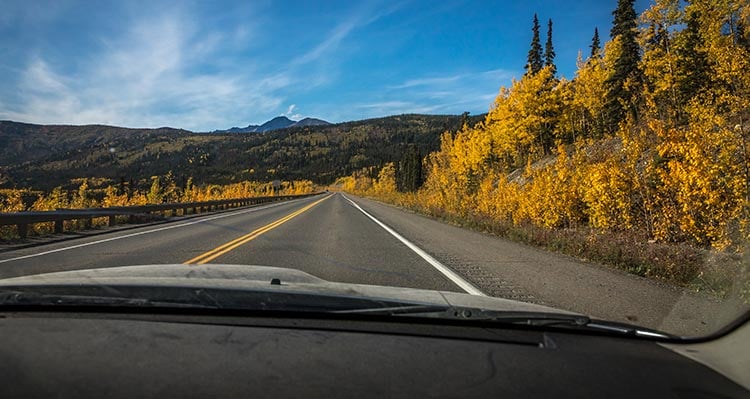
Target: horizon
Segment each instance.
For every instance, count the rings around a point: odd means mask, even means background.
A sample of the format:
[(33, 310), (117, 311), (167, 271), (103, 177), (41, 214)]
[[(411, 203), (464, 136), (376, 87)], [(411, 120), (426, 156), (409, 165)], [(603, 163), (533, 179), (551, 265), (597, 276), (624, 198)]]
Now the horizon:
[[(311, 117), (337, 123), (406, 114), (459, 115), (466, 111), (474, 115), (487, 113), (500, 88), (523, 76), (534, 12), (538, 13), (544, 39), (547, 19), (553, 19), (553, 39), (559, 76), (572, 80), (579, 51), (586, 55), (595, 26), (606, 42), (615, 5), (593, 0), (564, 4), (549, 0), (511, 4), (453, 1), (432, 8), (424, 1), (385, 2), (371, 0), (356, 2), (331, 2), (319, 7), (296, 1), (270, 4), (171, 2), (86, 3), (73, 1), (62, 3), (9, 1), (0, 20), (0, 46), (7, 55), (0, 62), (0, 118), (26, 123), (80, 125), (94, 124), (141, 128), (172, 127), (201, 132), (260, 124), (279, 115), (295, 120)], [(642, 12), (647, 1), (636, 1), (637, 12)]]
[[(383, 119), (401, 116), (432, 116), (436, 117), (443, 116), (452, 116), (457, 117), (461, 114), (451, 114), (447, 113), (441, 114), (413, 113), (402, 113), (396, 114), (378, 116), (333, 122), (312, 116), (303, 117), (297, 120), (292, 119), (285, 115), (280, 115), (274, 116), (267, 120), (259, 123), (252, 123), (248, 125), (227, 127), (223, 129), (216, 129), (209, 131), (197, 131), (174, 125), (154, 126), (135, 126), (115, 125), (103, 123), (83, 123), (79, 124), (71, 123), (38, 123), (6, 119), (0, 119), (0, 122), (4, 122), (33, 125), (42, 126), (71, 126), (75, 127), (94, 126), (101, 126), (136, 130), (157, 129), (164, 129), (185, 130), (194, 133), (207, 133), (222, 132), (236, 128), (243, 128), (251, 126), (260, 126), (274, 119), (281, 118), (285, 118), (293, 122), (299, 122), (305, 119), (312, 119), (321, 120), (331, 125), (336, 125), (349, 123), (360, 122), (377, 119)], [(469, 114), (474, 117), (488, 114), (484, 112), (480, 114)], [(246, 134), (257, 134), (266, 132), (249, 132)]]

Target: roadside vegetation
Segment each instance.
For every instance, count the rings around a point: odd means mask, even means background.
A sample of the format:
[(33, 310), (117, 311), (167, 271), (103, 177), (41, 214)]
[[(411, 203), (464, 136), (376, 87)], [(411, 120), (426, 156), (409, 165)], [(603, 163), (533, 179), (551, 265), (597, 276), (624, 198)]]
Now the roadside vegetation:
[(750, 226), (750, 157), (748, 150), (750, 107), (750, 6), (743, 0), (658, 0), (638, 17), (630, 0), (619, 0), (609, 40), (602, 46), (598, 30), (594, 30), (589, 53), (579, 55), (577, 73), (570, 81), (556, 73), (551, 19), (547, 24), (546, 46), (541, 45), (539, 19), (534, 15), (530, 50), (525, 75), (500, 91), (484, 121), (442, 134), (439, 150), (430, 153), (406, 152), (402, 159), (379, 168), (365, 168), (338, 180), (337, 185), (346, 191), (375, 198), (467, 226), (618, 267), (633, 273), (726, 295), (737, 289), (750, 296), (746, 258)]
[[(78, 179), (78, 189), (70, 191), (57, 187), (49, 192), (43, 192), (30, 190), (10, 189), (0, 190), (0, 212), (45, 211), (63, 209), (74, 209), (108, 207), (169, 203), (184, 203), (228, 199), (248, 198), (263, 196), (306, 194), (314, 192), (316, 188), (312, 181), (306, 180), (281, 182), (277, 190), (272, 183), (248, 181), (224, 185), (195, 185), (190, 177), (183, 186), (177, 184), (169, 172), (166, 176), (152, 176), (150, 185), (142, 189), (128, 184), (90, 186), (89, 179)], [(75, 230), (106, 225), (106, 218), (94, 218), (91, 226), (87, 226), (84, 221), (65, 221), (65, 231)], [(30, 226), (29, 235), (43, 235), (53, 232), (53, 223), (38, 223)], [(0, 240), (8, 240), (18, 238), (15, 226), (0, 226)]]

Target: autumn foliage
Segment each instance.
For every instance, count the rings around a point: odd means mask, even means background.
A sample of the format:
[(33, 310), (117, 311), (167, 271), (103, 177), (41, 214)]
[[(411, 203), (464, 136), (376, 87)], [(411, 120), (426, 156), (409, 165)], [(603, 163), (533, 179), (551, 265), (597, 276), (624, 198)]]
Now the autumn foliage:
[[(195, 186), (190, 178), (184, 186), (178, 186), (171, 173), (164, 176), (153, 176), (147, 189), (132, 188), (127, 186), (109, 185), (92, 189), (87, 179), (78, 179), (78, 190), (68, 191), (58, 187), (47, 193), (12, 189), (0, 190), (0, 212), (43, 211), (63, 209), (74, 209), (141, 205), (152, 204), (197, 202), (214, 200), (246, 198), (262, 196), (306, 194), (314, 192), (315, 186), (310, 180), (282, 181), (277, 191), (271, 183), (265, 182), (244, 181), (226, 185), (215, 185)], [(42, 234), (51, 232), (53, 228), (52, 223), (33, 224), (31, 234)], [(0, 227), (0, 237), (8, 238), (15, 236), (15, 226)], [(66, 230), (83, 228), (83, 221), (66, 221)], [(107, 223), (105, 218), (94, 219), (94, 225)]]
[[(638, 45), (636, 54), (626, 54), (623, 35), (616, 35), (599, 51), (597, 34), (590, 58), (579, 57), (577, 74), (570, 80), (557, 77), (550, 65), (513, 81), (511, 87), (502, 87), (484, 122), (442, 135), (440, 150), (425, 157), (425, 184), (415, 193), (399, 193), (392, 187), (392, 164), (386, 165), (376, 178), (364, 171), (340, 180), (344, 190), (370, 195), (431, 213), (549, 229), (578, 229), (615, 234), (630, 233), (644, 242), (686, 244), (705, 249), (741, 252), (750, 232), (748, 218), (750, 187), (750, 157), (748, 150), (750, 106), (750, 29), (750, 5), (738, 0), (693, 0), (686, 5), (676, 0), (659, 0), (639, 17), (634, 32)], [(637, 61), (636, 68), (618, 78), (624, 59)], [(620, 102), (615, 115), (611, 112), (613, 98)]]

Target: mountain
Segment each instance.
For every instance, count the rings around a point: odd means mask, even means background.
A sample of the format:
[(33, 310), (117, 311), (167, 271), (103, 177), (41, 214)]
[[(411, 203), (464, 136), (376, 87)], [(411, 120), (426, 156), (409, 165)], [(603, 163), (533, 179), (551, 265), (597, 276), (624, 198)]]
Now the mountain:
[(293, 125), (296, 121), (291, 120), (285, 116), (278, 116), (264, 123), (257, 128), (255, 132), (263, 132), (281, 129), (289, 127)]
[(312, 126), (316, 126), (328, 125), (332, 124), (328, 122), (320, 119), (314, 118), (305, 118), (295, 123), (291, 126), (297, 127)]
[(331, 125), (330, 123), (321, 119), (311, 118), (305, 118), (299, 121), (295, 121), (290, 119), (285, 116), (278, 116), (260, 125), (249, 125), (244, 128), (235, 127), (225, 130), (215, 130), (211, 133), (260, 133), (292, 127)]
[[(276, 179), (289, 180), (309, 179), (318, 184), (330, 184), (337, 178), (366, 167), (378, 167), (388, 162), (398, 161), (409, 148), (416, 148), (422, 156), (438, 149), (442, 132), (458, 130), (463, 117), (456, 115), (426, 115), (410, 114), (334, 124), (295, 126), (259, 134), (206, 134), (171, 128), (137, 129), (97, 125), (76, 126), (27, 124), (0, 120), (0, 188), (29, 188), (49, 190), (57, 186), (76, 189), (75, 179), (88, 178), (92, 187), (131, 181), (137, 186), (148, 189), (151, 176), (172, 173), (179, 185), (192, 176), (196, 184), (222, 184), (244, 180), (268, 181)], [(482, 115), (468, 118), (472, 125), (483, 119)]]
[(212, 133), (249, 133), (256, 132), (259, 125), (247, 125), (249, 126), (243, 128), (237, 127), (233, 127), (229, 129), (225, 130), (216, 130)]

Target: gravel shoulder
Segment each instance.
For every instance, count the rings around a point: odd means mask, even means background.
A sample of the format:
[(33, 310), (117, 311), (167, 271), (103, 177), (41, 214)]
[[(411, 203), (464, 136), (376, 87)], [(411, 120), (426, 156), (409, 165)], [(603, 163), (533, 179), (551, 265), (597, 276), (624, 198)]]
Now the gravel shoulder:
[(689, 290), (633, 275), (619, 270), (506, 240), (492, 235), (469, 230), (449, 224), (384, 203), (347, 194), (371, 214), (425, 250), (444, 264), (450, 267), (489, 295), (541, 304), (582, 313), (595, 317), (641, 325), (672, 333), (689, 336), (705, 335), (714, 332), (739, 316), (749, 306), (736, 299), (723, 300), (698, 294)]

